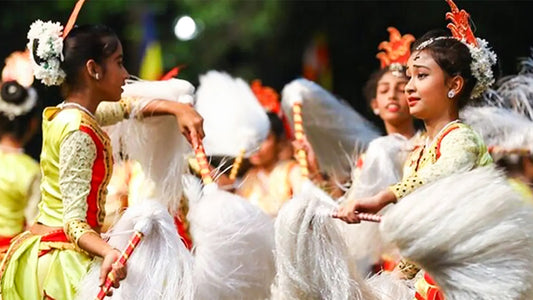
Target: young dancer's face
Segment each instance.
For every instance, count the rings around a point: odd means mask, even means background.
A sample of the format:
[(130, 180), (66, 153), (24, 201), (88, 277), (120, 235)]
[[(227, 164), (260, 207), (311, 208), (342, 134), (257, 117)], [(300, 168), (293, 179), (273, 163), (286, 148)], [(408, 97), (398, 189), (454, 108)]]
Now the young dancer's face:
[(105, 72), (100, 80), (101, 84), (100, 86), (105, 97), (106, 98), (102, 100), (111, 101), (116, 101), (120, 100), (122, 92), (123, 92), (122, 87), (125, 83), (125, 81), (129, 76), (129, 75), (123, 64), (123, 51), (120, 42), (116, 51), (104, 61)]
[(258, 167), (269, 166), (275, 163), (278, 159), (278, 154), (279, 150), (278, 144), (278, 140), (275, 135), (271, 131), (266, 139), (261, 145), (258, 151), (251, 155), (249, 159), (251, 164)]
[(454, 105), (453, 101), (447, 97), (449, 89), (446, 83), (447, 76), (444, 72), (432, 57), (428, 51), (415, 51), (408, 60), (406, 75), (410, 79), (405, 87), (405, 91), (410, 114), (420, 119), (425, 120), (437, 117), (438, 115), (449, 111), (451, 105)]
[(412, 122), (412, 118), (409, 112), (409, 108), (407, 102), (407, 97), (404, 90), (409, 78), (405, 76), (400, 76), (400, 77), (393, 75), (390, 71), (383, 74), (383, 76), (377, 81), (376, 97), (371, 104), (373, 110), (377, 110), (379, 116), (385, 123), (389, 123), (393, 125), (398, 125), (405, 122)]

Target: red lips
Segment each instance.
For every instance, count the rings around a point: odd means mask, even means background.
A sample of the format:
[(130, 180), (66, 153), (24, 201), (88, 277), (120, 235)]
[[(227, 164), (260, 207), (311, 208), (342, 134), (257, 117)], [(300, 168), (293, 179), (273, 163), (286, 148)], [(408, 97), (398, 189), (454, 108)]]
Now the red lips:
[(421, 99), (417, 97), (408, 97), (407, 100), (409, 106), (411, 107), (415, 105), (416, 105), (416, 103)]

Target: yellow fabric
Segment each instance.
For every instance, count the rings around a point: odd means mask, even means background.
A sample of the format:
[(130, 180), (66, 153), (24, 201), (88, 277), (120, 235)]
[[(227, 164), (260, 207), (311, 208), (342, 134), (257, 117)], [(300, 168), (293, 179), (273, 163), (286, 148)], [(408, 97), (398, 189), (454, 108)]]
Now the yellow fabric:
[(514, 178), (509, 178), (508, 181), (513, 189), (517, 191), (522, 197), (525, 202), (531, 204), (533, 204), (533, 192), (531, 188), (524, 182), (518, 179)]
[[(25, 232), (14, 241), (13, 244), (18, 243), (18, 247), (12, 247), (7, 255), (11, 258), (9, 263), (3, 267), (3, 272), (1, 280), (1, 296), (3, 300), (36, 300), (43, 299), (44, 293), (54, 299), (70, 300), (75, 298), (76, 287), (83, 277), (88, 271), (92, 259), (88, 256), (80, 252), (75, 251), (72, 244), (59, 242), (51, 243), (39, 241), (42, 237)], [(50, 249), (54, 249), (43, 256), (38, 257), (40, 251)]]
[(45, 225), (53, 227), (63, 227), (63, 203), (59, 185), (60, 153), (60, 144), (68, 135), (75, 131), (79, 130), (82, 119), (82, 113), (76, 109), (65, 109), (61, 110), (56, 107), (49, 107), (44, 110), (42, 126), (43, 134), (43, 145), (41, 155), (41, 168), (43, 176), (41, 184), (41, 201), (39, 205), (39, 213), (37, 221)]
[(34, 181), (39, 179), (39, 164), (26, 154), (20, 153), (4, 152), (0, 150), (0, 236), (9, 237), (14, 236), (23, 231), (25, 220), (25, 210), (30, 198)]
[[(460, 123), (450, 123), (441, 130), (441, 131), (428, 146), (421, 146), (414, 149), (408, 157), (405, 163), (402, 181), (389, 187), (389, 190), (394, 193), (398, 200), (404, 197), (419, 187), (423, 185), (455, 173), (467, 171), (479, 166), (484, 166), (492, 163), (492, 159), (487, 150), (482, 138), (473, 130), (467, 125)], [(459, 128), (448, 132), (446, 131), (452, 126), (458, 126)]]
[(246, 198), (253, 204), (258, 206), (266, 213), (272, 216), (276, 216), (281, 207), (289, 200), (299, 187), (301, 183), (294, 183), (290, 176), (292, 171), (299, 166), (292, 160), (278, 162), (269, 175), (252, 168), (244, 177), (244, 181), (238, 190), (237, 193)]

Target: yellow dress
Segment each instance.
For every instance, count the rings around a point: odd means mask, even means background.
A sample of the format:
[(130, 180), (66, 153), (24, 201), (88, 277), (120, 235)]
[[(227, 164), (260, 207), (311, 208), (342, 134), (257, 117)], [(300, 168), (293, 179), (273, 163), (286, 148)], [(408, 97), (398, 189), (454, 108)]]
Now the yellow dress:
[(521, 195), (523, 199), (526, 203), (533, 204), (533, 191), (527, 183), (518, 178), (509, 178), (508, 181), (513, 189), (514, 189)]
[(296, 172), (299, 174), (299, 168), (297, 162), (291, 160), (279, 161), (268, 175), (264, 172), (253, 168), (245, 174), (243, 184), (238, 188), (237, 193), (247, 199), (253, 204), (261, 208), (266, 213), (273, 217), (277, 216), (278, 212), (281, 208), (292, 196), (296, 192), (300, 189), (301, 181), (294, 182), (296, 177), (299, 180), (302, 176), (290, 176)]
[(88, 232), (99, 232), (105, 216), (105, 200), (113, 163), (109, 138), (101, 129), (99, 123), (107, 125), (127, 117), (129, 111), (129, 103), (122, 102), (102, 103), (94, 116), (81, 110), (72, 108), (48, 107), (43, 111), (43, 145), (41, 155), (41, 199), (36, 223), (44, 225), (51, 230), (43, 234), (32, 233), (33, 228), (14, 238), (0, 268), (0, 293), (3, 300), (22, 299), (26, 300), (41, 299), (74, 299), (77, 286), (83, 276), (87, 273), (92, 257), (78, 247), (79, 237)]
[(23, 231), (25, 224), (32, 221), (27, 213), (28, 205), (35, 205), (32, 199), (36, 197), (39, 199), (40, 195), (36, 190), (40, 180), (39, 164), (29, 156), (20, 152), (5, 152), (0, 150), (0, 187), (0, 252), (7, 249), (12, 238)]
[[(403, 179), (398, 183), (389, 187), (390, 191), (394, 193), (398, 201), (421, 186), (452, 174), (471, 170), (477, 167), (489, 165), (493, 162), (481, 137), (467, 125), (456, 121), (448, 124), (441, 130), (431, 142), (424, 145), (416, 146), (409, 155), (404, 166)], [(415, 284), (417, 300), (429, 300), (444, 299), (436, 285), (428, 274), (423, 274)], [(398, 267), (410, 280), (421, 270), (409, 262), (401, 261)]]

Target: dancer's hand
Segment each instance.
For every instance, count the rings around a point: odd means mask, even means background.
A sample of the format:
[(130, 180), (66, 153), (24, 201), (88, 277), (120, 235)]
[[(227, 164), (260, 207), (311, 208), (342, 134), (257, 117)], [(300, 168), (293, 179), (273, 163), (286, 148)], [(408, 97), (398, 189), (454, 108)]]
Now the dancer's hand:
[(319, 174), (320, 169), (319, 166), (317, 158), (314, 151), (306, 137), (304, 136), (303, 141), (295, 140), (292, 141), (292, 145), (295, 151), (294, 152), (294, 156), (297, 160), (298, 158), (297, 154), (298, 150), (303, 150), (306, 152), (306, 156), (307, 160), (309, 173), (313, 175)]
[(343, 202), (337, 211), (333, 216), (334, 218), (338, 218), (350, 224), (355, 223), (361, 222), (357, 215), (359, 213), (370, 213), (374, 214), (380, 211), (384, 207), (390, 203), (394, 203), (396, 200), (395, 196), (389, 191), (383, 191), (374, 196), (361, 198), (357, 199), (351, 199)]
[[(107, 252), (103, 259), (99, 280), (100, 282), (100, 286), (103, 286), (107, 277), (108, 273), (113, 272), (115, 279), (113, 282), (113, 287), (117, 289), (120, 285), (119, 281), (125, 279), (127, 272), (126, 265), (120, 264), (118, 261), (122, 253), (118, 250), (113, 248), (108, 251)], [(106, 296), (112, 296), (112, 290), (110, 289)]]
[(176, 103), (177, 108), (175, 113), (180, 131), (186, 138), (193, 147), (193, 148), (197, 148), (197, 143), (203, 139), (205, 135), (203, 129), (203, 119), (190, 104)]

